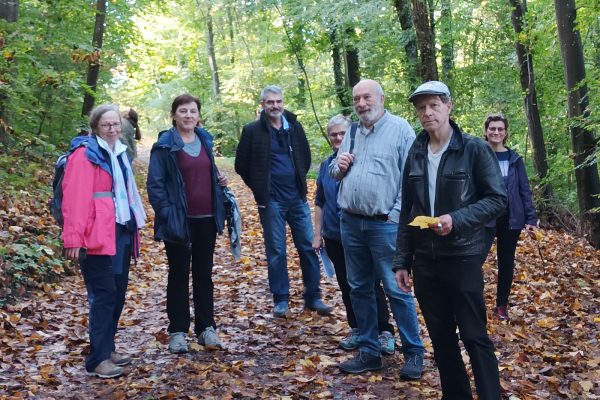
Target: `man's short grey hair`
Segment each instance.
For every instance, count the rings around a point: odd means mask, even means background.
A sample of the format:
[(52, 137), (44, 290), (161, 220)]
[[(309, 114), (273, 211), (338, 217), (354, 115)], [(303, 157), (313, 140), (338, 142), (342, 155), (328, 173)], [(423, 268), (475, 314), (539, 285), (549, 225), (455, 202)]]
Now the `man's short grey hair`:
[(121, 118), (118, 105), (114, 104), (103, 104), (96, 107), (90, 112), (89, 119), (89, 125), (93, 133), (96, 133), (98, 130), (98, 125), (99, 121), (104, 114), (108, 112), (112, 111), (116, 112), (120, 119)]
[(284, 97), (283, 96), (283, 92), (281, 88), (279, 86), (275, 85), (269, 85), (262, 89), (260, 93), (260, 101), (264, 100), (267, 94), (270, 93)]
[(328, 134), (330, 130), (333, 126), (340, 125), (344, 125), (347, 127), (351, 126), (352, 121), (347, 117), (343, 115), (340, 114), (335, 116), (330, 119), (327, 125), (327, 132)]

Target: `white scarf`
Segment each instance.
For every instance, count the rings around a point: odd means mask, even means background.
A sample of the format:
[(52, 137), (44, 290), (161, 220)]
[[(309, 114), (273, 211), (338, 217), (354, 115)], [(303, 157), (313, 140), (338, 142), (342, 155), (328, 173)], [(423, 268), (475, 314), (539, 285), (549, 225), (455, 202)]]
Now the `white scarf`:
[[(116, 221), (118, 223), (124, 225), (131, 219), (131, 215), (130, 210), (132, 210), (136, 221), (137, 228), (140, 229), (145, 225), (146, 216), (133, 174), (130, 162), (126, 154), (127, 146), (123, 144), (120, 140), (116, 140), (113, 152), (107, 142), (99, 136), (96, 136), (100, 147), (106, 150), (110, 157), (112, 171)], [(118, 161), (119, 155), (124, 165), (128, 179), (126, 181)]]

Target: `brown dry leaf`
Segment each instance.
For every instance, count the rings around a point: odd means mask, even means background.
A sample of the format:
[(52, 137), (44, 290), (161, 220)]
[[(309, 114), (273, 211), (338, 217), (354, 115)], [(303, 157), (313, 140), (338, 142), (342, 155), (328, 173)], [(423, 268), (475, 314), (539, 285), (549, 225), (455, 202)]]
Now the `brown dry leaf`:
[(407, 225), (411, 226), (418, 227), (421, 229), (427, 229), (429, 228), (429, 224), (435, 224), (439, 223), (439, 218), (437, 217), (423, 216), (418, 216), (413, 219), (414, 220)]

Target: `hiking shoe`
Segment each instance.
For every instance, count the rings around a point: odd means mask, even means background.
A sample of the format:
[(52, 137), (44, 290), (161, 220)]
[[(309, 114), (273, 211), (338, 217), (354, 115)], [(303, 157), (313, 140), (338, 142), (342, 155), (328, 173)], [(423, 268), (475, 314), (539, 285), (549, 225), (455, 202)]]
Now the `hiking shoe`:
[(383, 368), (381, 357), (372, 355), (361, 350), (355, 358), (351, 359), (340, 364), (338, 367), (342, 372), (355, 374), (359, 374), (366, 371), (372, 371), (379, 370)]
[(423, 369), (423, 354), (413, 354), (411, 355), (405, 355), (405, 363), (400, 372), (400, 377), (404, 379), (415, 380), (419, 379), (421, 377)]
[(494, 313), (497, 318), (502, 321), (506, 321), (509, 320), (508, 311), (508, 306), (499, 306), (494, 309)]
[(325, 315), (323, 316), (331, 315), (333, 311), (333, 307), (326, 305), (321, 299), (317, 299), (311, 302), (307, 302), (304, 307), (310, 310), (315, 311), (320, 315)]
[(393, 355), (395, 351), (395, 341), (394, 337), (392, 333), (388, 331), (382, 331), (378, 338), (380, 344), (382, 355)]
[(110, 359), (106, 359), (99, 364), (93, 371), (86, 371), (88, 375), (107, 379), (110, 378), (115, 378), (121, 376), (124, 372), (124, 368), (115, 365)]
[(169, 351), (174, 354), (178, 354), (187, 353), (189, 350), (188, 345), (186, 341), (187, 334), (183, 332), (174, 332), (170, 333), (169, 340)]
[(122, 354), (115, 352), (111, 352), (110, 360), (117, 366), (121, 366), (120, 367), (128, 365), (132, 362), (132, 358), (124, 354)]
[(222, 349), (223, 346), (219, 339), (218, 335), (214, 328), (211, 326), (205, 329), (198, 337), (198, 343), (202, 345), (207, 349), (211, 350), (215, 350)]
[(287, 302), (280, 302), (275, 304), (273, 311), (273, 316), (276, 318), (285, 318), (288, 312), (288, 306)]
[(356, 349), (358, 346), (360, 332), (357, 328), (353, 328), (349, 334), (349, 335), (344, 338), (338, 345), (339, 348), (350, 351)]

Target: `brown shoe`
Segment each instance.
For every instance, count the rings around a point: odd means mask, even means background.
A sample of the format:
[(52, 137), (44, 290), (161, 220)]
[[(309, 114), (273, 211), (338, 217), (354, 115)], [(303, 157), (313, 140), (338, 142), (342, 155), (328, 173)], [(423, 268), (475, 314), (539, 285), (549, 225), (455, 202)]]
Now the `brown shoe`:
[(128, 356), (124, 354), (122, 354), (115, 352), (111, 352), (110, 360), (117, 366), (123, 367), (124, 366), (129, 365), (132, 361), (131, 357)]
[(502, 321), (506, 321), (509, 320), (508, 311), (508, 306), (499, 306), (494, 309), (494, 312), (497, 318)]
[(106, 359), (99, 364), (93, 371), (87, 371), (87, 374), (91, 376), (96, 376), (102, 378), (115, 378), (121, 376), (124, 372), (124, 368), (115, 365), (110, 359)]

